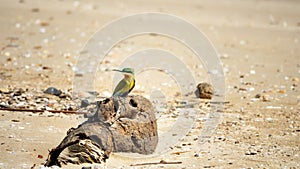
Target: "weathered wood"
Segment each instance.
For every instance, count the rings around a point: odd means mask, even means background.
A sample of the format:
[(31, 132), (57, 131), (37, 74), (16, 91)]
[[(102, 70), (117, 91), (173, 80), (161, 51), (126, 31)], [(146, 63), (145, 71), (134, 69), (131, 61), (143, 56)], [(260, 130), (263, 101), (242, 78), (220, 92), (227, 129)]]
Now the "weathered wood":
[(104, 163), (111, 152), (128, 152), (144, 154), (150, 154), (154, 152), (158, 141), (157, 128), (156, 120), (153, 107), (150, 101), (141, 96), (130, 96), (126, 97), (118, 97), (108, 98), (97, 103), (98, 107), (96, 113), (85, 122), (76, 128), (71, 128), (67, 133), (67, 135), (60, 144), (49, 152), (49, 155), (45, 166), (49, 166), (56, 165), (60, 166), (63, 164), (71, 163), (75, 164), (88, 163)]
[[(110, 127), (110, 131), (111, 131), (115, 142), (114, 147), (114, 152), (130, 152), (144, 154), (149, 154), (153, 153), (156, 147), (158, 140), (156, 119), (154, 114), (154, 110), (149, 100), (145, 99), (146, 98), (139, 96), (134, 97), (129, 97), (122, 99), (117, 100), (120, 112), (117, 116), (119, 116), (116, 122)], [(115, 105), (116, 107), (116, 100), (114, 100)]]

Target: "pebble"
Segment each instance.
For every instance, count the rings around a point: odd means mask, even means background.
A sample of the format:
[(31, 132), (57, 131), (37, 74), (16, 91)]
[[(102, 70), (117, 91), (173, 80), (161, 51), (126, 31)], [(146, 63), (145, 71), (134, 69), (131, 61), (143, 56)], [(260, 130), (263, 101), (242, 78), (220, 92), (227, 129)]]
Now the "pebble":
[(22, 108), (26, 107), (25, 106), (25, 102), (19, 102), (19, 103), (15, 105), (15, 107)]
[(102, 169), (103, 167), (99, 165), (95, 165), (94, 168), (95, 169)]
[(245, 45), (246, 42), (244, 40), (240, 40), (239, 44), (240, 42), (240, 45)]
[(256, 74), (256, 71), (254, 70), (250, 70), (250, 74)]
[(8, 94), (10, 91), (9, 89), (5, 88), (0, 88), (0, 93)]
[(31, 57), (31, 53), (25, 53), (23, 56), (26, 58), (30, 58)]
[(57, 89), (53, 87), (51, 87), (47, 88), (44, 92), (45, 93), (58, 96), (62, 94), (62, 91)]
[(252, 151), (248, 150), (245, 154), (246, 155), (256, 155), (258, 153), (256, 151)]
[(43, 38), (43, 43), (48, 43), (49, 41), (46, 37), (44, 40)]
[(10, 56), (10, 52), (5, 52), (4, 55), (8, 57)]
[(40, 10), (39, 8), (38, 8), (33, 8), (31, 11), (36, 13), (41, 11)]
[(212, 85), (211, 85), (207, 83), (199, 83), (197, 86), (197, 90), (195, 92), (196, 96), (202, 99), (211, 99), (214, 93), (214, 91)]
[(250, 92), (254, 91), (256, 89), (253, 87), (251, 87), (247, 90)]
[(254, 97), (258, 99), (261, 98), (261, 94), (256, 94)]
[(265, 119), (265, 120), (269, 122), (273, 121), (273, 119), (269, 117)]
[(90, 167), (82, 167), (82, 169), (92, 169), (92, 167), (88, 166)]
[(285, 80), (289, 80), (289, 77), (287, 76), (284, 77)]
[(263, 94), (262, 97), (262, 101), (265, 102), (269, 102), (271, 99), (269, 95), (265, 94)]
[(219, 57), (225, 59), (229, 58), (229, 55), (226, 53), (219, 55)]
[(294, 76), (291, 80), (294, 82), (298, 82), (299, 80), (299, 78), (295, 77)]
[(46, 29), (44, 28), (40, 28), (39, 32), (40, 30), (40, 33), (46, 33)]
[(21, 26), (21, 24), (20, 23), (16, 23), (15, 26), (16, 28), (20, 28)]
[(88, 106), (89, 105), (89, 101), (86, 99), (85, 99), (81, 101), (81, 106), (79, 107), (83, 108)]

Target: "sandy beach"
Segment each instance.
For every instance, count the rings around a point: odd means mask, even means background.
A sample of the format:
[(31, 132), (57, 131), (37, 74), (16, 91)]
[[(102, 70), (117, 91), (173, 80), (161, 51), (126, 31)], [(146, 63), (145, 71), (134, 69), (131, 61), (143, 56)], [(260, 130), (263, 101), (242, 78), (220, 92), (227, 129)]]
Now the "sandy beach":
[[(213, 1), (203, 0), (180, 1), (168, 0), (138, 1), (134, 0), (118, 1), (101, 1), (91, 0), (85, 1), (35, 0), (1, 0), (0, 11), (0, 48), (0, 99), (1, 107), (21, 107), (30, 102), (29, 108), (37, 109), (43, 106), (50, 110), (75, 110), (76, 105), (71, 103), (74, 84), (74, 78), (83, 76), (76, 70), (76, 65), (81, 64), (78, 60), (87, 42), (94, 37), (96, 32), (113, 21), (123, 17), (146, 12), (155, 12), (169, 14), (181, 18), (195, 26), (210, 42), (217, 52), (225, 77), (225, 103), (220, 111), (221, 118), (208, 143), (200, 146), (199, 139), (204, 125), (205, 117), (210, 110), (209, 100), (200, 99), (190, 93), (181, 98), (180, 82), (175, 78), (154, 69), (137, 73), (136, 78), (136, 86), (131, 93), (150, 98), (164, 93), (164, 98), (155, 103), (154, 107), (165, 101), (171, 109), (165, 113), (162, 108), (158, 118), (158, 133), (162, 134), (170, 129), (179, 112), (187, 110), (179, 105), (192, 102), (197, 104), (191, 109), (198, 112), (198, 116), (190, 130), (164, 153), (150, 158), (146, 157), (136, 158), (126, 156), (119, 153), (113, 153), (105, 165), (109, 168), (289, 168), (293, 169), (300, 168), (300, 59), (300, 2), (293, 0), (279, 1), (281, 0), (263, 1), (250, 0), (242, 1)], [(61, 113), (8, 111), (0, 110), (1, 131), (0, 136), (0, 169), (23, 168), (40, 168), (47, 158), (48, 151), (58, 145), (71, 127), (75, 127), (85, 120), (82, 115)], [(113, 46), (101, 63), (95, 62), (98, 71), (92, 73), (94, 78), (86, 81), (102, 97), (109, 97), (115, 85), (123, 76), (108, 70), (121, 67), (128, 57), (140, 51), (151, 49), (160, 49), (172, 53), (187, 67), (196, 83), (205, 82), (211, 83), (210, 73), (203, 64), (194, 58), (198, 57), (188, 48), (176, 40), (154, 34), (130, 37)], [(61, 97), (42, 94), (49, 87), (54, 87), (62, 91), (67, 96)], [(131, 166), (137, 164), (158, 162), (162, 160), (172, 162), (180, 162), (180, 164), (155, 164)], [(82, 166), (70, 164), (62, 168), (79, 168), (98, 165), (86, 164)], [(197, 86), (190, 86), (192, 90)]]

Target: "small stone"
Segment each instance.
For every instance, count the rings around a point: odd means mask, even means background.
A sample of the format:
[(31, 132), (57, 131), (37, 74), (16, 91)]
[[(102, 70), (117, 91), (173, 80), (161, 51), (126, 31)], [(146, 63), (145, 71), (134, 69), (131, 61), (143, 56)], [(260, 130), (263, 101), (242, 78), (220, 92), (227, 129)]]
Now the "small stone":
[(79, 107), (83, 108), (88, 106), (89, 105), (89, 101), (86, 99), (85, 99), (81, 101), (81, 106)]
[(239, 44), (240, 42), (240, 45), (245, 45), (246, 42), (244, 40), (240, 40)]
[(254, 97), (259, 99), (260, 97), (261, 99), (261, 94), (256, 94)]
[(269, 117), (265, 119), (266, 121), (271, 122), (274, 120), (270, 117)]
[(253, 87), (251, 87), (247, 90), (250, 92), (254, 91), (256, 89)]
[(10, 93), (10, 90), (6, 88), (0, 88), (0, 93), (2, 93), (6, 94)]
[(10, 57), (10, 52), (5, 52), (4, 55), (8, 57), (9, 55)]
[(82, 169), (92, 169), (92, 167), (90, 166), (88, 167), (82, 167)]
[(80, 72), (78, 72), (74, 74), (76, 75), (74, 76), (81, 77), (84, 75), (84, 74)]
[(23, 56), (26, 58), (30, 58), (31, 57), (31, 53), (25, 53)]
[(282, 89), (281, 89), (277, 91), (279, 92), (278, 93), (282, 94), (286, 93), (286, 90)]
[(226, 53), (219, 55), (219, 57), (225, 59), (229, 58), (228, 54)]
[(247, 89), (245, 88), (240, 87), (238, 90), (239, 91), (247, 91)]
[(289, 80), (289, 77), (287, 76), (284, 77), (285, 80)]
[(39, 8), (33, 8), (31, 11), (35, 13), (39, 12), (40, 11)]
[(99, 165), (94, 165), (94, 169), (102, 169), (103, 167)]
[(265, 94), (263, 95), (262, 96), (262, 101), (265, 102), (269, 102), (271, 99), (269, 95)]
[(42, 27), (41, 29), (40, 27), (40, 33), (46, 33), (46, 29)]
[(49, 26), (49, 23), (45, 22), (41, 22), (40, 25), (41, 26)]
[(38, 50), (39, 50), (43, 47), (39, 45), (35, 46), (34, 45), (33, 49)]
[(24, 108), (26, 104), (26, 102), (19, 102), (19, 103), (15, 105), (15, 107), (22, 108)]
[(295, 77), (293, 77), (292, 80), (294, 82), (298, 82), (299, 80), (299, 78)]
[(21, 26), (21, 24), (20, 23), (16, 23), (15, 26), (16, 28), (20, 28)]
[(214, 93), (213, 88), (210, 84), (206, 83), (201, 83), (197, 85), (197, 90), (195, 92), (196, 96), (203, 99), (211, 99)]
[(258, 153), (255, 151), (248, 151), (244, 154), (247, 155), (256, 155)]
[(58, 96), (62, 94), (62, 91), (57, 89), (53, 87), (51, 87), (47, 88), (44, 92), (44, 93), (53, 95)]

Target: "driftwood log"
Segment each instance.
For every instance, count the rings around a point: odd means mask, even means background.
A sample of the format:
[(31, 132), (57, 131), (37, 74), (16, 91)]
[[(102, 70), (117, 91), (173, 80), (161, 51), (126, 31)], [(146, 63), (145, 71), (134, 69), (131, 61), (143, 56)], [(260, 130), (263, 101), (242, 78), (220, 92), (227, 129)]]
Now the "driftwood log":
[(50, 151), (45, 166), (50, 166), (54, 165), (61, 166), (68, 163), (78, 164), (85, 163), (104, 163), (108, 159), (111, 152), (124, 152), (146, 154), (150, 154), (154, 152), (158, 141), (157, 129), (157, 125), (153, 107), (150, 101), (141, 96), (130, 96), (126, 97), (114, 97), (106, 99), (97, 103), (97, 111), (93, 116), (89, 117), (87, 121), (75, 128), (71, 128), (67, 133), (67, 135), (59, 145)]

